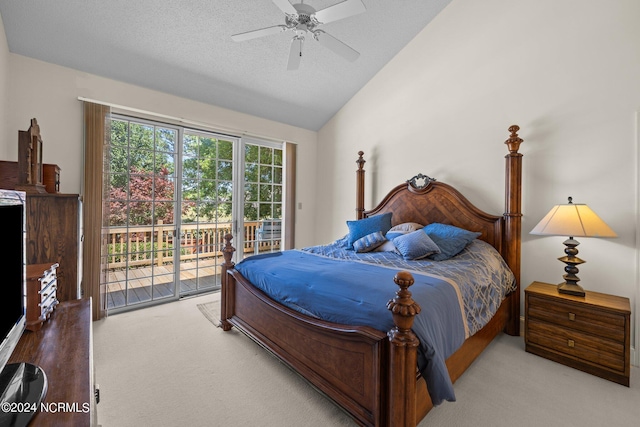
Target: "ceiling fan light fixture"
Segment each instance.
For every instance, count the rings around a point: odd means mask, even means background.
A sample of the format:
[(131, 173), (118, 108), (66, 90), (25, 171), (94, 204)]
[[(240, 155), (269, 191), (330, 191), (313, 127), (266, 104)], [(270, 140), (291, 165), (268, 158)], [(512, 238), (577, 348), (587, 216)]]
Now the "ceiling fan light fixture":
[(354, 61), (359, 57), (359, 53), (341, 41), (319, 29), (320, 25), (339, 20), (365, 12), (366, 8), (361, 0), (346, 0), (316, 12), (313, 7), (303, 3), (292, 4), (287, 0), (271, 0), (285, 15), (285, 24), (242, 33), (231, 36), (232, 40), (239, 42), (290, 30), (296, 33), (292, 40), (288, 66), (289, 71), (298, 68), (302, 54), (302, 47), (305, 33), (311, 33), (314, 39), (321, 44), (349, 61)]

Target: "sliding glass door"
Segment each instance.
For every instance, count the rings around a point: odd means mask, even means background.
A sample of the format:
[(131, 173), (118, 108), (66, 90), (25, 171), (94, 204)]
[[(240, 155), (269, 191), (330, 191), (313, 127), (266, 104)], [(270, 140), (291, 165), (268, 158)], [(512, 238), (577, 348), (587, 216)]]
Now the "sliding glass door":
[(108, 194), (106, 198), (107, 225), (106, 230), (108, 254), (102, 254), (108, 265), (107, 284), (107, 309), (112, 309), (177, 297), (175, 282), (174, 261), (175, 253), (173, 243), (177, 225), (175, 213), (176, 201), (176, 161), (178, 154), (179, 129), (143, 121), (135, 121), (124, 118), (113, 117), (111, 123), (111, 146), (109, 152), (109, 168), (105, 172)]
[(182, 169), (180, 215), (180, 261), (179, 265), (180, 295), (183, 296), (219, 288), (222, 259), (220, 249), (224, 242), (224, 235), (231, 232), (235, 220), (234, 197), (234, 151), (239, 142), (238, 139), (201, 131), (185, 130), (182, 145)]
[(244, 153), (243, 163), (244, 169), (244, 207), (243, 211), (244, 237), (245, 242), (243, 255), (278, 251), (282, 249), (283, 224), (283, 195), (284, 191), (283, 182), (283, 154), (282, 144), (271, 144), (264, 142), (246, 139), (243, 143)]
[(111, 145), (108, 151), (108, 166), (104, 172), (108, 195), (105, 199), (106, 226), (103, 231), (107, 238), (105, 259), (107, 266), (107, 309), (114, 312), (219, 289), (224, 235), (233, 233), (237, 261), (248, 255), (281, 250), (283, 241), (284, 177), (282, 144), (240, 138), (127, 117), (114, 115), (112, 119)]

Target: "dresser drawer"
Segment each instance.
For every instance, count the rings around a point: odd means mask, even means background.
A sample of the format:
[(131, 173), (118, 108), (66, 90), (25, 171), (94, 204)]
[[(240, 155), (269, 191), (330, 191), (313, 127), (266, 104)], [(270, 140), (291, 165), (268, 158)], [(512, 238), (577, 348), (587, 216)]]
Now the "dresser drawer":
[(37, 331), (41, 329), (43, 322), (46, 322), (58, 304), (58, 288), (57, 273), (58, 263), (41, 264), (27, 265), (27, 290), (26, 329), (32, 331)]
[(621, 372), (625, 372), (625, 348), (624, 341), (615, 341), (595, 336), (530, 318), (527, 327), (528, 339), (531, 343), (602, 366)]
[(588, 307), (580, 304), (572, 304), (565, 301), (557, 301), (549, 298), (541, 297), (534, 295), (528, 295), (528, 313), (529, 317), (546, 321), (553, 324), (573, 329), (613, 340), (620, 342), (624, 342), (625, 338), (625, 316), (599, 308)]

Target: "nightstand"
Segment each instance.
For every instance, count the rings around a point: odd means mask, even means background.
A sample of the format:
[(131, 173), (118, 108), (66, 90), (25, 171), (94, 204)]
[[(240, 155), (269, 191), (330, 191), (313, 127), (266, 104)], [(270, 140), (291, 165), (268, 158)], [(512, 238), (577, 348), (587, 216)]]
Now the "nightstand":
[(526, 351), (629, 387), (630, 367), (630, 303), (628, 298), (587, 291), (585, 297), (580, 297), (558, 293), (556, 285), (538, 282), (533, 282), (525, 291), (525, 346)]

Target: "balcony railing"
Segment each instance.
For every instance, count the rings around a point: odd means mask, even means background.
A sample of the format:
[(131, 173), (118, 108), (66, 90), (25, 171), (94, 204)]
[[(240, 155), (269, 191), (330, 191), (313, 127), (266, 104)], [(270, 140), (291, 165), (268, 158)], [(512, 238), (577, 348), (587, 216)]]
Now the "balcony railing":
[[(180, 254), (179, 258), (180, 262), (188, 262), (195, 259), (206, 259), (222, 256), (222, 248), (224, 244), (223, 236), (231, 232), (232, 226), (230, 222), (211, 224), (182, 224), (180, 245), (176, 248), (175, 226), (166, 224), (159, 221), (155, 227), (149, 226), (127, 227), (109, 227), (106, 234), (108, 250), (107, 264), (109, 270), (125, 268), (168, 265), (173, 263), (174, 250), (179, 250)], [(261, 225), (262, 221), (244, 222), (244, 242), (243, 249), (244, 253), (255, 253), (280, 249), (280, 239), (264, 240), (256, 239), (257, 231)]]

